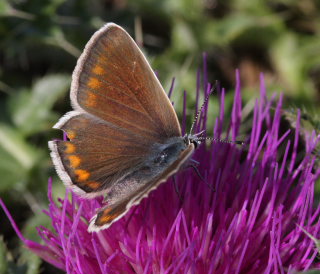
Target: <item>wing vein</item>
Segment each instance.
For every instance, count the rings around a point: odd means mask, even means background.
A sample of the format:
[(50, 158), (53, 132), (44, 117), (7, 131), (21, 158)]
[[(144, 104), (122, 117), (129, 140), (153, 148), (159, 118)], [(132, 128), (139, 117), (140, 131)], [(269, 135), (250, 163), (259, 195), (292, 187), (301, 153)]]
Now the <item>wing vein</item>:
[[(139, 113), (145, 117), (150, 121), (154, 123), (154, 122), (150, 116), (149, 117), (147, 112), (142, 112), (138, 110), (133, 108), (130, 106), (124, 104), (116, 100), (109, 97), (104, 94), (99, 92), (96, 89), (88, 88), (93, 91), (99, 95), (118, 104), (118, 105), (125, 106), (127, 108)], [(129, 98), (132, 98), (130, 95)]]
[[(98, 110), (96, 110), (96, 112), (115, 119), (116, 120), (123, 122), (125, 124), (129, 125), (146, 133), (149, 133), (150, 135), (155, 137), (153, 133), (155, 133), (154, 131), (150, 131), (145, 128), (140, 127), (139, 128), (138, 123), (133, 124), (122, 119), (119, 119), (119, 115), (116, 119), (115, 117), (105, 113), (105, 112)], [(98, 118), (103, 121), (105, 120), (99, 117), (96, 118)], [(124, 127), (116, 126), (119, 128), (123, 128)], [(111, 124), (113, 123), (108, 122)], [(130, 131), (129, 129), (126, 130)], [(105, 122), (107, 122), (106, 120)]]
[[(134, 95), (136, 99), (144, 110), (150, 115), (150, 117), (155, 124), (157, 123), (155, 122), (150, 114), (150, 113), (144, 106), (141, 102), (132, 91), (130, 87), (128, 86), (126, 81), (121, 77), (120, 73), (117, 74), (113, 73), (113, 75), (114, 75), (127, 87), (130, 92), (130, 93)], [(114, 54), (109, 53), (109, 56), (110, 54), (111, 58), (115, 58), (117, 62), (121, 65), (126, 66), (126, 65), (122, 63), (123, 57), (124, 56), (127, 56), (124, 54), (122, 54), (122, 56), (119, 56), (119, 54), (112, 53)], [(106, 60), (105, 57), (100, 55), (100, 59), (101, 58), (105, 60)], [(103, 64), (104, 68), (105, 66), (106, 70), (108, 70), (106, 66)], [(106, 39), (111, 40), (109, 37), (106, 37)], [(167, 96), (165, 93), (163, 94), (166, 96)], [(153, 73), (152, 70), (151, 72)], [(135, 50), (134, 51), (135, 53)], [(114, 68), (114, 65), (113, 66)]]

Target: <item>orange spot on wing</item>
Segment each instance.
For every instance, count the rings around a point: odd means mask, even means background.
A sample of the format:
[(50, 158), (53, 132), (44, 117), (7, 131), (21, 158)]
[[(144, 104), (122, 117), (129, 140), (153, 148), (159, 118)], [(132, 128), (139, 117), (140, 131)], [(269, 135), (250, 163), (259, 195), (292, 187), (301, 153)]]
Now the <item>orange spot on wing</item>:
[(66, 153), (70, 154), (75, 152), (76, 148), (75, 150), (75, 145), (69, 142), (66, 142), (65, 145), (65, 153)]
[(94, 77), (91, 77), (88, 82), (87, 85), (92, 89), (96, 89), (100, 87), (101, 86), (101, 82), (99, 81), (100, 80)]
[(96, 95), (92, 93), (88, 93), (87, 96), (87, 98), (85, 102), (88, 107), (91, 107), (96, 105)]
[(81, 161), (80, 157), (74, 155), (70, 155), (68, 158), (70, 162), (70, 165), (74, 168), (78, 167), (80, 165)]
[(102, 213), (102, 215), (107, 215), (114, 209), (111, 207), (104, 209)]
[(92, 70), (93, 73), (99, 75), (100, 75), (104, 74), (105, 70), (100, 65), (96, 65)]
[(107, 223), (112, 221), (113, 220), (120, 215), (116, 213), (110, 214), (110, 212), (114, 209), (112, 208), (108, 208), (102, 211), (98, 216), (95, 223), (97, 224), (95, 225), (99, 225), (101, 226)]
[(90, 174), (88, 171), (82, 169), (79, 169), (75, 170), (75, 173), (77, 176), (78, 181), (85, 181), (89, 178)]
[(69, 130), (68, 132), (67, 130), (67, 135), (69, 139), (74, 139), (76, 135), (74, 131)]
[(100, 219), (100, 223), (101, 222), (104, 224), (109, 222), (116, 218), (118, 215), (114, 214), (112, 215), (108, 215), (104, 216)]
[(93, 181), (88, 182), (87, 184), (91, 189), (95, 190), (100, 187), (100, 183)]

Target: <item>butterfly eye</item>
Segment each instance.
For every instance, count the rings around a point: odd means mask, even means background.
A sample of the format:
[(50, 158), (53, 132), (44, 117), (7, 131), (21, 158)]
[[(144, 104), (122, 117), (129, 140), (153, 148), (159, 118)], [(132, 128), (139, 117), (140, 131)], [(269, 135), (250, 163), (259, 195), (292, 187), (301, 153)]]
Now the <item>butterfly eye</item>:
[(201, 143), (201, 141), (196, 139), (192, 139), (194, 140), (189, 141), (194, 144), (194, 145), (196, 149)]

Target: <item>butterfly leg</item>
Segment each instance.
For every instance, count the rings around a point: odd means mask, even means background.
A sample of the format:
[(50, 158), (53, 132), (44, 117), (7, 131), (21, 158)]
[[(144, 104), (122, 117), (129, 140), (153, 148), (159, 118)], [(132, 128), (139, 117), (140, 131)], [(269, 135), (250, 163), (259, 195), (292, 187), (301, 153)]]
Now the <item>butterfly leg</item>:
[(193, 159), (188, 160), (196, 165), (200, 165), (200, 162), (197, 161)]
[(188, 167), (192, 167), (193, 169), (201, 180), (214, 192), (215, 192), (215, 190), (203, 177), (200, 173), (198, 169), (195, 165), (191, 164), (189, 165), (188, 166)]
[(177, 195), (178, 196), (180, 201), (183, 202), (183, 199), (179, 191), (176, 179), (176, 176), (171, 177), (173, 178), (173, 180), (175, 191)]

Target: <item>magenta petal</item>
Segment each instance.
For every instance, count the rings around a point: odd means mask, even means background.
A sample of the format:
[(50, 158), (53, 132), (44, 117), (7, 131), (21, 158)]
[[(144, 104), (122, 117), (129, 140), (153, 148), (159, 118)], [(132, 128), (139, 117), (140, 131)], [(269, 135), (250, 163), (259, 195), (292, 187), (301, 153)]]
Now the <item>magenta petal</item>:
[[(182, 170), (175, 176), (183, 203), (177, 195), (171, 179), (154, 191), (136, 207), (132, 208), (129, 213), (106, 230), (92, 234), (87, 232), (88, 221), (102, 203), (102, 199), (85, 200), (73, 195), (70, 201), (67, 196), (55, 203), (52, 198), (51, 180), (48, 187), (49, 207), (47, 213), (52, 221), (52, 228), (37, 228), (43, 241), (43, 245), (24, 239), (1, 200), (0, 204), (5, 211), (18, 235), (28, 248), (48, 262), (70, 273), (253, 273), (293, 273), (314, 268), (320, 269), (320, 262), (315, 260), (317, 252), (314, 242), (303, 232), (302, 228), (316, 238), (320, 238), (320, 206), (314, 208), (314, 185), (320, 175), (320, 170), (315, 166), (312, 151), (319, 139), (314, 133), (306, 141), (306, 155), (297, 162), (299, 134), (299, 113), (293, 143), (288, 138), (290, 131), (283, 133), (280, 129), (282, 95), (277, 102), (274, 96), (267, 100), (263, 75), (261, 75), (260, 98), (255, 102), (251, 132), (245, 138), (249, 145), (243, 147), (222, 143), (212, 143), (210, 147), (201, 146), (192, 157), (201, 164), (197, 167), (206, 182), (202, 181), (192, 169)], [(235, 141), (241, 128), (242, 110), (239, 71), (235, 74), (237, 81), (230, 123), (226, 120), (224, 104), (225, 92), (222, 88), (220, 95), (220, 109), (214, 130), (208, 129), (217, 138), (221, 137), (223, 128), (229, 123), (228, 135)], [(207, 95), (211, 87), (207, 80), (206, 62), (204, 64), (204, 75), (201, 82), (199, 71), (197, 82), (197, 103), (201, 91)], [(194, 128), (199, 131), (206, 128), (207, 112), (204, 111)], [(185, 115), (184, 111), (183, 129), (185, 129)], [(184, 106), (188, 105), (184, 95)], [(169, 94), (173, 91), (173, 82)]]

